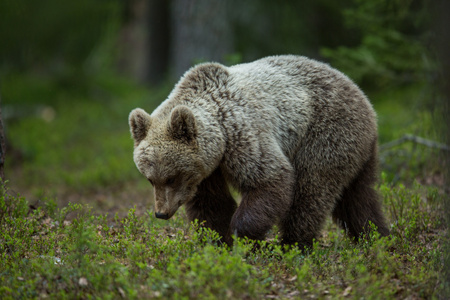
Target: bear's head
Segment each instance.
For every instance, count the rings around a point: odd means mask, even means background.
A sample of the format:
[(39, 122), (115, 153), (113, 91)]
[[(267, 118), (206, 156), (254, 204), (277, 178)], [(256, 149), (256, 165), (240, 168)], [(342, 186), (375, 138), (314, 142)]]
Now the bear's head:
[(205, 166), (199, 153), (197, 139), (198, 131), (195, 117), (187, 106), (177, 106), (170, 113), (168, 117), (153, 117), (141, 109), (137, 108), (130, 113), (129, 122), (131, 133), (135, 143), (134, 156), (134, 161), (138, 169), (149, 181), (153, 185), (155, 194), (155, 216), (164, 219), (170, 219), (180, 206), (194, 197), (198, 186), (205, 177)]

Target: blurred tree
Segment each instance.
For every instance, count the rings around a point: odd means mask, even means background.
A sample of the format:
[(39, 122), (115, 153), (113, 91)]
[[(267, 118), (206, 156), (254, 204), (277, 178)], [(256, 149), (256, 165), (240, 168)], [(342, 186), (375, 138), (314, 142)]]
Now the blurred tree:
[(305, 0), (301, 1), (281, 0), (276, 1), (266, 0), (251, 0), (245, 1), (231, 0), (230, 9), (233, 15), (233, 24), (236, 47), (235, 51), (242, 54), (244, 61), (253, 60), (267, 55), (286, 54), (295, 54), (318, 58), (320, 46), (335, 47), (339, 45), (345, 45), (352, 46), (359, 40), (354, 31), (348, 32), (343, 26), (343, 17), (340, 11), (346, 8), (351, 4), (351, 0), (334, 1), (326, 0)]
[(0, 92), (0, 177), (1, 181), (4, 181), (5, 177), (4, 171), (5, 155), (6, 148), (4, 131), (3, 124), (3, 120), (1, 112), (2, 103), (1, 94)]
[(147, 20), (149, 16), (149, 2), (146, 0), (124, 0), (124, 5), (122, 14), (123, 18), (119, 35), (119, 43), (118, 41), (119, 52), (118, 63), (120, 71), (131, 77), (136, 79), (139, 81), (143, 81), (147, 79), (147, 65), (149, 42), (149, 34), (147, 26)]
[(41, 73), (56, 73), (58, 78), (86, 72), (87, 63), (91, 62), (92, 55), (103, 40), (113, 17), (118, 12), (119, 4), (118, 0), (113, 1), (109, 0), (92, 1), (88, 0), (69, 1), (51, 0), (36, 1), (32, 0), (1, 0), (0, 5), (0, 39), (2, 43), (0, 50), (0, 69), (4, 71), (32, 71)]
[(171, 36), (170, 61), (170, 66), (175, 77), (179, 77), (181, 75), (196, 62), (205, 61), (214, 61), (223, 62), (226, 55), (233, 52), (233, 39), (230, 20), (227, 8), (227, 2), (222, 0), (172, 0), (170, 12)]
[(402, 84), (427, 80), (427, 76), (435, 69), (435, 65), (429, 54), (430, 35), (430, 14), (428, 1), (424, 0), (353, 0), (354, 4), (349, 8), (343, 11), (344, 18), (349, 29), (359, 31), (360, 41), (357, 46), (324, 47), (321, 52), (323, 56), (330, 59), (335, 67), (343, 71), (356, 81), (366, 87), (378, 88), (385, 86)]
[(119, 46), (120, 50), (119, 59), (119, 69), (141, 82), (159, 83), (163, 78), (168, 66), (169, 38), (169, 1), (165, 0), (124, 0), (122, 27), (119, 36)]
[[(437, 53), (440, 60), (441, 69), (440, 76), (440, 84), (442, 91), (441, 97), (435, 99), (435, 110), (438, 114), (437, 119), (442, 121), (443, 125), (442, 132), (445, 141), (450, 145), (450, 54), (450, 19), (447, 14), (450, 10), (450, 1), (446, 0), (438, 0), (433, 3), (434, 15), (435, 19), (434, 24), (437, 36), (438, 36)], [(443, 289), (442, 298), (450, 299), (450, 239), (448, 238), (443, 246), (443, 251), (444, 255), (443, 260)], [(444, 152), (443, 163), (448, 167), (444, 167), (444, 177), (447, 188), (446, 190), (447, 194), (444, 205), (447, 230), (447, 237), (449, 238), (450, 219), (450, 197), (448, 196), (450, 184), (450, 170), (449, 166), (450, 162), (450, 156), (449, 152)]]
[(170, 32), (169, 34), (169, 6), (170, 2), (167, 0), (151, 0), (149, 7), (149, 18), (150, 26), (149, 35), (150, 43), (148, 69), (148, 80), (153, 83), (159, 83), (163, 79), (166, 72), (167, 72), (169, 60)]

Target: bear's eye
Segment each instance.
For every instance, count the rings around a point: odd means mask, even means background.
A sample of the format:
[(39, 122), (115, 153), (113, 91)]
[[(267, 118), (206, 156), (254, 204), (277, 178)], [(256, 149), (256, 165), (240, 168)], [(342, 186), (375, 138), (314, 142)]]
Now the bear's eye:
[(167, 179), (165, 183), (167, 185), (172, 185), (175, 181), (175, 177), (171, 177)]

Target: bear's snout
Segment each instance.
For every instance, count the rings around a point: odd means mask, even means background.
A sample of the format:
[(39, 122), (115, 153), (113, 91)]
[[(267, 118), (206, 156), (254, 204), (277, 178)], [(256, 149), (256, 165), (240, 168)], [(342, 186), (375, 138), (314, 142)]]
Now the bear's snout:
[(155, 212), (155, 217), (157, 218), (166, 220), (169, 219), (169, 215), (164, 213)]

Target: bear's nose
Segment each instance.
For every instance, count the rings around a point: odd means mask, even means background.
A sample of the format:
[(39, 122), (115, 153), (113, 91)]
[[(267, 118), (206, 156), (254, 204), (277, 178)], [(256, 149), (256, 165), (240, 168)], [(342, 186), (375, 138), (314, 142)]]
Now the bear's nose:
[(169, 219), (169, 215), (167, 214), (156, 212), (155, 213), (155, 217), (158, 218), (166, 220)]

